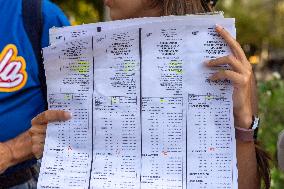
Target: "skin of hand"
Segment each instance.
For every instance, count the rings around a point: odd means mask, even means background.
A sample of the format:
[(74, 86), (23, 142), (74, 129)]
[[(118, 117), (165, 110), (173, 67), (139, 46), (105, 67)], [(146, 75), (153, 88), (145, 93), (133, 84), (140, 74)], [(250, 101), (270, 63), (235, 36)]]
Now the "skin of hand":
[(9, 167), (13, 165), (12, 160), (13, 162), (13, 154), (11, 150), (8, 145), (4, 143), (0, 143), (0, 158), (1, 156), (0, 161), (0, 174), (4, 173), (5, 170), (9, 168)]
[[(252, 115), (257, 111), (255, 107), (257, 104), (257, 99), (253, 99), (256, 97), (255, 90), (255, 85), (252, 68), (249, 62), (246, 57), (244, 52), (239, 43), (222, 27), (217, 25), (216, 30), (220, 35), (224, 39), (231, 49), (233, 55), (226, 56), (205, 62), (208, 67), (213, 67), (223, 65), (229, 65), (232, 70), (222, 70), (212, 75), (210, 79), (214, 81), (226, 79), (231, 80), (234, 88), (233, 97), (233, 109), (234, 113), (235, 127), (250, 128), (252, 121)], [(254, 142), (244, 142), (237, 139), (237, 155), (238, 177), (239, 189), (260, 189), (260, 180), (257, 165), (256, 155)]]
[(27, 131), (23, 133), (14, 138), (9, 140), (2, 143), (0, 143), (0, 174), (5, 172), (6, 169), (20, 163), (32, 158), (33, 158), (33, 156), (31, 152), (31, 137), (28, 131)]
[(29, 131), (31, 135), (32, 139), (32, 152), (34, 156), (38, 159), (42, 158), (44, 148), (46, 133), (46, 131), (48, 123), (50, 123), (60, 121), (66, 121), (70, 119), (71, 119), (71, 114), (68, 112), (63, 111), (59, 110), (48, 110), (36, 116), (31, 122), (32, 126)]
[(253, 74), (252, 67), (239, 43), (223, 28), (217, 24), (216, 30), (229, 46), (232, 52), (232, 55), (230, 55), (212, 60), (206, 62), (208, 67), (212, 67), (226, 65), (228, 64), (232, 70), (222, 70), (212, 75), (210, 79), (214, 81), (226, 79), (231, 80), (234, 88), (233, 97), (233, 107), (235, 123), (236, 127), (248, 128), (251, 126), (253, 113), (252, 108), (251, 95), (252, 97), (252, 80)]

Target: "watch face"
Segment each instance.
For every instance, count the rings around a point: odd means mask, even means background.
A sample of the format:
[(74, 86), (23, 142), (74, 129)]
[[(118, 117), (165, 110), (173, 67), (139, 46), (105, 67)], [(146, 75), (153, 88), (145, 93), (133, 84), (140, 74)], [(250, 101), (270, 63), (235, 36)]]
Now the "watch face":
[(260, 123), (260, 118), (256, 116), (253, 116), (253, 122), (251, 126), (251, 129), (255, 129), (254, 130), (258, 128)]
[(253, 116), (253, 122), (251, 126), (251, 128), (254, 132), (254, 136), (253, 137), (255, 141), (257, 140), (258, 132), (259, 125), (260, 121), (260, 118), (256, 116)]

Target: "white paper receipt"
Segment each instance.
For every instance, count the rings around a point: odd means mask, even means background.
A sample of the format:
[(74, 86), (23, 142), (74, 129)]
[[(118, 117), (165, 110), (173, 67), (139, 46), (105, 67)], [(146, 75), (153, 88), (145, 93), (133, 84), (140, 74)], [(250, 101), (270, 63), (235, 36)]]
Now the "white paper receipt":
[[(229, 31), (234, 38), (236, 36), (235, 19), (213, 16), (203, 16), (173, 16), (157, 18), (145, 18), (52, 29), (50, 34), (51, 38), (51, 45), (43, 50), (47, 82), (49, 109), (70, 111), (74, 117), (69, 121), (49, 124), (38, 184), (39, 189), (159, 189), (237, 189), (236, 144), (235, 140), (232, 97), (233, 89), (231, 82), (227, 80), (212, 82), (208, 78), (218, 70), (205, 67), (204, 61), (231, 54), (230, 48), (214, 29), (216, 24), (221, 25)], [(217, 69), (230, 69), (225, 67)]]

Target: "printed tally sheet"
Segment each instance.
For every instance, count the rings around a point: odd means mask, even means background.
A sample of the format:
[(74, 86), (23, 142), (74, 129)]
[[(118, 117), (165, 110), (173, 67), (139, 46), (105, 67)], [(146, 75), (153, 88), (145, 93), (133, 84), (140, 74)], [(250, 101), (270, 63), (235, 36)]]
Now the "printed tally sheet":
[(237, 188), (236, 147), (233, 122), (232, 87), (229, 80), (213, 82), (207, 78), (220, 69), (230, 69), (226, 67), (211, 69), (205, 67), (204, 61), (230, 54), (230, 48), (215, 31), (215, 24), (223, 25), (234, 37), (236, 35), (234, 19), (226, 19), (219, 16), (202, 16), (147, 18), (79, 26), (51, 30), (51, 46), (43, 50), (48, 90), (49, 109), (70, 111), (73, 117), (70, 121), (49, 124), (39, 180), (37, 188), (96, 189), (227, 189)]

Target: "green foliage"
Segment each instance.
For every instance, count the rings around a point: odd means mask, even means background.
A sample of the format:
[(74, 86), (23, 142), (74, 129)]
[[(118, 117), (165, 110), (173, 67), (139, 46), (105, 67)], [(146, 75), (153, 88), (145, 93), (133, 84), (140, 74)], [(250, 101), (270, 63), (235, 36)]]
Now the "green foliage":
[(220, 0), (217, 9), (224, 11), (226, 16), (232, 17), (236, 18), (236, 25), (238, 29), (238, 41), (242, 44), (249, 44), (254, 46), (260, 49), (263, 44), (266, 43), (273, 49), (280, 48), (284, 48), (284, 24), (283, 26), (284, 18), (284, 0), (224, 0)]
[(263, 82), (259, 83), (259, 102), (261, 122), (261, 127), (259, 131), (259, 138), (263, 145), (266, 150), (272, 155), (273, 161), (274, 166), (271, 172), (272, 178), (272, 189), (284, 189), (284, 173), (281, 173), (277, 168), (276, 153), (277, 155), (277, 141), (279, 133), (284, 129), (284, 81), (282, 80), (271, 80), (273, 81)]
[(103, 1), (101, 0), (68, 0), (68, 4), (66, 0), (51, 0), (61, 7), (70, 20), (73, 25), (86, 23), (93, 23), (104, 20), (103, 19), (104, 11), (103, 5)]

